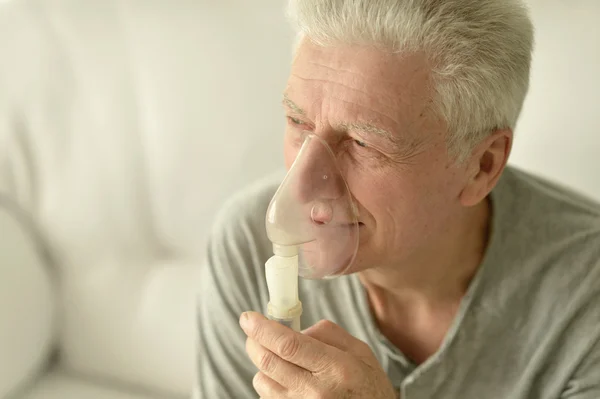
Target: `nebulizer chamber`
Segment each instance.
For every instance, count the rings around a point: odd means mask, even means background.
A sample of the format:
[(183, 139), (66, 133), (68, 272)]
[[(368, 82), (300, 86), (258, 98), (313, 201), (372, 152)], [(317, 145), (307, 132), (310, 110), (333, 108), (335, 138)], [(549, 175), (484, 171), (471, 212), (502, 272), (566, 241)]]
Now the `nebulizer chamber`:
[(357, 211), (343, 174), (338, 165), (335, 154), (327, 143), (316, 135), (308, 134), (305, 139), (292, 166), (271, 201), (266, 216), (266, 228), (268, 237), (272, 243), (274, 255), (266, 262), (266, 279), (270, 297), (267, 312), (270, 318), (299, 331), (302, 308), (298, 293), (298, 276), (313, 279), (331, 278), (345, 273), (355, 258), (358, 247), (358, 235), (359, 229)]

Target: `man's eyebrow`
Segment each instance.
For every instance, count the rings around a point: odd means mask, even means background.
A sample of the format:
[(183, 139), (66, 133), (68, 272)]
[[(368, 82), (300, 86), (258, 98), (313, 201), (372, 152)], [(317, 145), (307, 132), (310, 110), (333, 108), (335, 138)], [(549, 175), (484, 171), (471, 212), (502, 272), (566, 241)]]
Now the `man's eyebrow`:
[[(387, 139), (390, 141), (395, 142), (395, 136), (390, 132), (380, 127), (374, 125), (370, 123), (358, 122), (351, 122), (349, 123), (342, 123), (336, 126), (336, 130), (343, 131), (355, 130), (356, 131), (361, 131), (365, 133), (378, 135)], [(293, 111), (301, 115), (305, 115), (305, 111), (295, 103), (284, 93), (282, 103), (288, 107)]]
[(369, 123), (357, 122), (352, 122), (350, 123), (343, 123), (338, 126), (338, 129), (347, 131), (352, 130), (360, 131), (371, 134), (375, 134), (383, 137), (393, 142), (395, 141), (395, 136), (389, 131), (382, 128)]
[(288, 94), (284, 94), (283, 97), (282, 103), (288, 107), (295, 112), (301, 115), (305, 115), (305, 111), (291, 100), (287, 95)]

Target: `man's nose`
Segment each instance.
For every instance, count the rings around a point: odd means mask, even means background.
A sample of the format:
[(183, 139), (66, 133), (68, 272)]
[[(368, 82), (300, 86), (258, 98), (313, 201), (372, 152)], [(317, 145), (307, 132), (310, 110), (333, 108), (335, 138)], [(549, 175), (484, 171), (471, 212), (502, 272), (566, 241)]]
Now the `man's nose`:
[(310, 136), (305, 142), (296, 159), (294, 167), (297, 180), (295, 186), (296, 195), (298, 200), (302, 203), (307, 203), (316, 201), (323, 202), (335, 200), (341, 197), (345, 191), (345, 183), (336, 160), (335, 156), (330, 148), (324, 140), (315, 136)]

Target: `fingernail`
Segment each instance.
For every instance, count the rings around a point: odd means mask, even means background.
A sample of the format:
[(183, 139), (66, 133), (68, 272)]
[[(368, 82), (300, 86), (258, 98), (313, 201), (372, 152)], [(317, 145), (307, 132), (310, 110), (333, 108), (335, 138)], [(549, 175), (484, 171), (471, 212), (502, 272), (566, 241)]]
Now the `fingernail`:
[(240, 326), (244, 329), (247, 327), (248, 321), (248, 314), (249, 313), (245, 312), (241, 314), (239, 321)]

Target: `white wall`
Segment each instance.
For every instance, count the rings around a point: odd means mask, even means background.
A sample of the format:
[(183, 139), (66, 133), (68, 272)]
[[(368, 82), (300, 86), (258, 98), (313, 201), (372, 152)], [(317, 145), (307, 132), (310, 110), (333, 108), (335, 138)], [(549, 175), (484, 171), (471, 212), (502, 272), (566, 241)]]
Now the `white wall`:
[(536, 42), (530, 91), (516, 131), (516, 139), (512, 159), (512, 163), (561, 182), (600, 199), (600, 26), (600, 0), (530, 0), (536, 32)]

